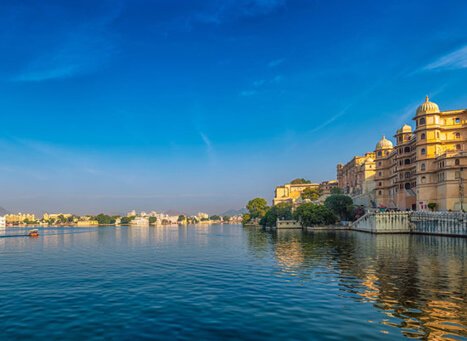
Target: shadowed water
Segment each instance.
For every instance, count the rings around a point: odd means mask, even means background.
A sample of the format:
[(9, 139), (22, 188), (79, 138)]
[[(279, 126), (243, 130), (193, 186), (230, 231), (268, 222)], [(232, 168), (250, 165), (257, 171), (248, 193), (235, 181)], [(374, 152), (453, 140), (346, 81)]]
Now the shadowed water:
[[(467, 239), (416, 235), (373, 235), (356, 232), (318, 232), (286, 231), (270, 232), (233, 225), (139, 228), (41, 229), (41, 237), (37, 239), (22, 237), (0, 238), (0, 339), (57, 339), (209, 339), (232, 338), (238, 339), (387, 340), (410, 338), (437, 340), (467, 340), (467, 308)], [(25, 230), (7, 229), (7, 234), (18, 234)]]

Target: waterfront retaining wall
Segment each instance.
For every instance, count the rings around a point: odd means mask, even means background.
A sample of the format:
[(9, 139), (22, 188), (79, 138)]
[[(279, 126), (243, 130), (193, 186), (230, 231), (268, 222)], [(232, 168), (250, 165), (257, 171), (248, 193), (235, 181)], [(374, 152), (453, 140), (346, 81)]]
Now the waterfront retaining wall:
[(409, 212), (382, 212), (380, 213), (369, 213), (365, 215), (353, 223), (352, 222), (351, 229), (354, 230), (367, 232), (374, 233), (410, 233), (410, 227)]
[(441, 235), (462, 236), (467, 237), (467, 213), (457, 212), (413, 212), (410, 217), (411, 223), (411, 233), (434, 234)]
[(467, 214), (459, 212), (380, 212), (376, 213), (368, 213), (353, 223), (350, 228), (353, 230), (375, 233), (407, 233), (430, 234), (438, 235), (459, 236), (467, 237)]

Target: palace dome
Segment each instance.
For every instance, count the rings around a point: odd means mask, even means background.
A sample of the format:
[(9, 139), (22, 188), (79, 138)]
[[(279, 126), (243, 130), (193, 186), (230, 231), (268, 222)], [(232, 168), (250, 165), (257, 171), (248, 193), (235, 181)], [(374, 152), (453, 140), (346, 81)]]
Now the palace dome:
[(401, 129), (401, 132), (412, 132), (412, 127), (409, 125), (405, 124)]
[(425, 102), (418, 107), (416, 111), (416, 114), (418, 115), (427, 114), (438, 113), (441, 111), (440, 110), (437, 104), (429, 101), (429, 97), (427, 95), (425, 101)]
[(386, 136), (383, 136), (381, 140), (378, 142), (376, 146), (376, 150), (385, 149), (392, 149), (393, 147), (393, 143), (389, 140), (384, 137)]

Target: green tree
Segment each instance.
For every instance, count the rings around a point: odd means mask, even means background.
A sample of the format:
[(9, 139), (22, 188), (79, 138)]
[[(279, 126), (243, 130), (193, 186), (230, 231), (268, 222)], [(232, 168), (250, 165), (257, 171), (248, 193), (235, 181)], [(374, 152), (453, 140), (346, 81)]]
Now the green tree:
[(321, 195), (321, 193), (319, 189), (317, 188), (307, 188), (302, 191), (301, 196), (302, 199), (308, 199), (312, 201), (314, 201), (318, 200)]
[(289, 203), (279, 203), (268, 210), (265, 215), (261, 220), (260, 223), (262, 226), (266, 226), (271, 227), (276, 226), (277, 219), (284, 220), (288, 220), (293, 219), (292, 209), (292, 205)]
[(131, 222), (135, 217), (136, 216), (129, 216), (131, 217), (125, 216), (121, 218), (121, 225), (129, 225)]
[(437, 208), (437, 204), (433, 202), (429, 202), (431, 203), (427, 203), (429, 204), (427, 205), (430, 210), (433, 211)]
[(226, 216), (228, 215), (222, 217), (223, 222), (229, 222), (230, 220), (230, 216)]
[(148, 220), (150, 224), (155, 224), (157, 221), (157, 217), (151, 216), (150, 216)]
[(343, 194), (343, 190), (342, 189), (338, 187), (333, 187), (335, 188), (331, 188), (330, 193), (331, 194)]
[(251, 219), (261, 218), (265, 215), (268, 208), (267, 202), (265, 199), (261, 198), (257, 198), (250, 200), (246, 206), (246, 207), (250, 214)]
[(352, 218), (353, 206), (353, 202), (352, 198), (346, 195), (340, 194), (334, 194), (325, 199), (325, 206), (329, 209), (342, 220), (351, 220)]
[(222, 218), (218, 215), (212, 215), (209, 219), (213, 221), (220, 221), (221, 219)]
[(178, 222), (184, 222), (186, 219), (185, 215), (179, 215), (178, 220)]
[(312, 182), (309, 180), (307, 180), (303, 178), (297, 178), (293, 180), (289, 183), (294, 184), (309, 184)]
[(251, 221), (251, 217), (250, 214), (246, 213), (247, 214), (243, 214), (242, 219), (242, 223), (243, 225), (246, 224)]
[(96, 220), (97, 220), (99, 225), (114, 225), (116, 220), (112, 217), (108, 215), (102, 213), (93, 218)]
[(337, 216), (328, 208), (326, 206), (317, 204), (310, 203), (306, 203), (301, 205), (295, 210), (293, 217), (300, 222), (303, 227), (309, 227), (317, 225), (328, 225), (335, 224), (337, 220)]

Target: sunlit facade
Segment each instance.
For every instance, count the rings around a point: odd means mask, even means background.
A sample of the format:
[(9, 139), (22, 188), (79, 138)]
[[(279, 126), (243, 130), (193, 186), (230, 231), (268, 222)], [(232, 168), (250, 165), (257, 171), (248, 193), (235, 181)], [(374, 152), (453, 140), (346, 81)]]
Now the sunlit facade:
[(291, 183), (276, 187), (275, 191), (275, 195), (273, 201), (273, 205), (276, 205), (280, 203), (289, 203), (294, 204), (297, 200), (301, 199), (302, 192), (306, 189), (311, 189), (319, 191), (321, 195), (329, 195), (332, 189), (338, 187), (338, 182), (335, 180), (328, 180), (330, 181), (325, 181), (319, 184), (317, 183), (307, 183), (293, 184)]
[[(443, 111), (427, 97), (424, 103), (418, 107), (414, 119), (416, 128), (406, 125), (397, 130), (394, 136), (396, 144), (383, 137), (376, 146), (374, 154), (374, 188), (375, 206), (392, 208), (418, 210), (429, 210), (429, 204), (438, 210), (451, 210), (456, 211), (465, 210), (465, 197), (464, 188), (465, 168), (467, 164), (466, 144), (467, 130), (465, 125), (467, 121), (467, 109)], [(349, 179), (342, 175), (345, 166), (338, 165), (339, 186), (351, 195), (362, 186), (362, 179), (356, 176), (357, 170), (352, 170), (352, 174)]]

